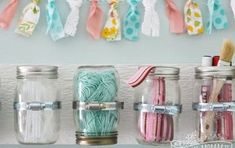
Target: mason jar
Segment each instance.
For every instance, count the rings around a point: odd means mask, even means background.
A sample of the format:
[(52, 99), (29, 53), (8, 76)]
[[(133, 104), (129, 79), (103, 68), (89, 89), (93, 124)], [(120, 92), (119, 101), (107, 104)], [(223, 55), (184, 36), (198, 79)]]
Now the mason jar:
[(58, 68), (55, 66), (29, 66), (17, 66), (17, 82), (15, 99), (14, 103), (15, 117), (15, 130), (17, 139), (19, 143), (26, 144), (50, 144), (55, 143), (58, 137), (60, 124), (60, 119), (59, 110), (61, 107), (59, 90), (60, 88), (57, 81), (58, 75)]
[(196, 114), (196, 128), (200, 142), (204, 142), (223, 141), (230, 142), (234, 141), (235, 128), (234, 127), (235, 120), (234, 114), (235, 108), (234, 97), (233, 99), (234, 93), (234, 89), (235, 67), (226, 66), (228, 67), (199, 67), (195, 68), (195, 79), (194, 94), (194, 98), (193, 109), (197, 111)]
[(179, 114), (181, 111), (180, 96), (179, 75), (180, 69), (173, 67), (165, 67), (157, 66), (152, 69), (141, 83), (135, 89), (135, 98), (134, 109), (136, 113), (137, 141), (141, 144), (148, 144), (153, 145), (168, 144), (175, 139), (179, 130), (178, 124)]
[(76, 128), (76, 143), (82, 145), (100, 145), (117, 144), (117, 137), (118, 133), (117, 129), (120, 116), (119, 115), (119, 109), (123, 109), (123, 102), (118, 102), (119, 78), (118, 73), (113, 66), (82, 66), (78, 68), (74, 77), (74, 102), (73, 100), (74, 117)]

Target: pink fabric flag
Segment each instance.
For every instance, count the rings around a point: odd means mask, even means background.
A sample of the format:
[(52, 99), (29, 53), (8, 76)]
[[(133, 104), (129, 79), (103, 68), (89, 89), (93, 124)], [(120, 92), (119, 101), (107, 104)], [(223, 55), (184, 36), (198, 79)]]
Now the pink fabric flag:
[(1, 13), (0, 16), (0, 28), (8, 29), (7, 28), (9, 27), (12, 20), (15, 15), (16, 11), (17, 8), (19, 4), (19, 0), (11, 0), (10, 2), (4, 9)]
[(166, 0), (166, 11), (168, 18), (170, 22), (170, 31), (173, 33), (183, 33), (185, 30), (185, 25), (183, 16), (180, 11), (177, 7), (173, 1), (174, 0)]
[(103, 17), (103, 13), (102, 9), (98, 6), (98, 0), (92, 0), (89, 12), (89, 14), (87, 22), (87, 30), (94, 39), (99, 39), (100, 37), (101, 32), (102, 28)]

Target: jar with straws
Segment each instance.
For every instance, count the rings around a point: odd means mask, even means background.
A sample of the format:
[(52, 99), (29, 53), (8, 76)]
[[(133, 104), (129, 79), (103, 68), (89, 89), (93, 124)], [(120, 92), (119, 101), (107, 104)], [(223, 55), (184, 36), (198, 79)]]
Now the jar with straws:
[(179, 69), (172, 67), (148, 66), (143, 66), (138, 69), (137, 73), (128, 81), (129, 85), (135, 88), (135, 98), (134, 109), (137, 114), (136, 124), (137, 130), (137, 141), (142, 144), (158, 145), (163, 144), (169, 144), (172, 140), (176, 139), (179, 130), (178, 126), (179, 114), (181, 112), (180, 95), (180, 89), (178, 81), (179, 79)]
[(60, 122), (59, 110), (61, 106), (59, 99), (60, 99), (59, 88), (57, 81), (58, 73), (58, 68), (55, 66), (17, 66), (17, 82), (15, 99), (14, 103), (15, 115), (15, 126), (16, 136), (18, 141), (23, 144), (51, 144), (56, 142), (58, 137)]
[(118, 101), (118, 97), (119, 77), (117, 72), (113, 66), (82, 66), (78, 68), (78, 69), (74, 77), (74, 103), (73, 101), (74, 116), (76, 127), (76, 143), (82, 145), (98, 145), (117, 144), (117, 137), (118, 133), (117, 130), (119, 118), (119, 109), (123, 109), (123, 103)]

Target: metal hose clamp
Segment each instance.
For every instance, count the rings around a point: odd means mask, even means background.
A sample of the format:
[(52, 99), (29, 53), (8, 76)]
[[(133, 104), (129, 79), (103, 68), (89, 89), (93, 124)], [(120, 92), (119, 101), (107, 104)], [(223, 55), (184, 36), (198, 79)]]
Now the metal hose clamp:
[(56, 101), (52, 102), (14, 102), (14, 105), (13, 103), (14, 110), (30, 110), (34, 111), (47, 110), (54, 110), (61, 109), (61, 102), (59, 101)]
[(134, 103), (134, 109), (135, 111), (148, 112), (156, 113), (165, 114), (172, 115), (176, 115), (180, 113), (181, 113), (182, 109), (182, 105), (178, 104), (174, 105), (161, 105), (145, 104), (140, 102), (138, 103)]
[(193, 103), (192, 105), (192, 109), (196, 111), (203, 111), (201, 112), (209, 111), (222, 112), (227, 111), (231, 112), (235, 112), (235, 102), (233, 101), (231, 102), (227, 102), (211, 103)]
[(78, 101), (73, 101), (73, 105), (72, 106), (74, 110), (113, 110), (124, 109), (124, 102), (111, 102), (95, 103), (82, 102)]

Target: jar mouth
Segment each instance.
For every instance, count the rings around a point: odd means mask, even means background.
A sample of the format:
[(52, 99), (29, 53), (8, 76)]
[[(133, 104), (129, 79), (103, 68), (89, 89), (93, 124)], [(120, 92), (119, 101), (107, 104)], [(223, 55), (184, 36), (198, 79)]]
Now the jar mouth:
[(235, 78), (235, 66), (227, 66), (222, 67), (212, 66), (208, 67), (200, 66), (201, 67), (196, 67), (195, 70), (195, 77), (196, 79), (207, 78), (213, 77), (224, 78)]
[(41, 65), (24, 65), (20, 66), (17, 66), (17, 79), (23, 79), (27, 77), (34, 76), (41, 76), (46, 77), (52, 79), (57, 79), (58, 77), (58, 68), (57, 66)]
[(77, 70), (78, 69), (86, 69), (84, 68), (91, 69), (95, 68), (93, 69), (98, 68), (116, 68), (112, 65), (81, 65), (83, 66), (78, 66)]

